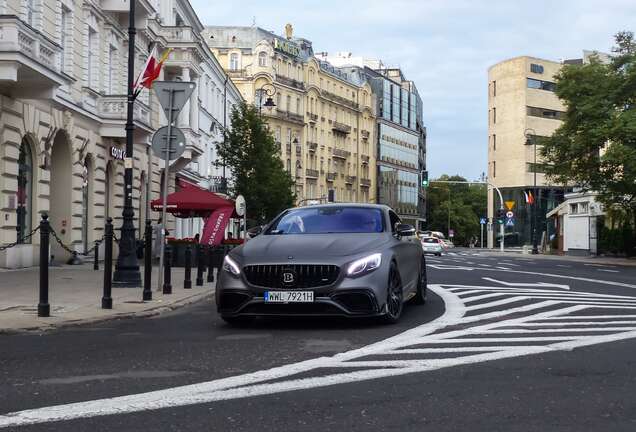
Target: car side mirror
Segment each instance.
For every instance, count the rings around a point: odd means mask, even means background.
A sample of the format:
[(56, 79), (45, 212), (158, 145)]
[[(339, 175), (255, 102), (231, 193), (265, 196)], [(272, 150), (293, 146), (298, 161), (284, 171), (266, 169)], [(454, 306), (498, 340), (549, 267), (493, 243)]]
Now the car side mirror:
[(403, 237), (414, 236), (416, 232), (415, 227), (411, 225), (407, 224), (398, 224), (396, 227), (396, 231), (399, 237)]
[(255, 237), (259, 235), (263, 232), (263, 226), (257, 226), (252, 228), (251, 228), (247, 231), (249, 235), (251, 238)]

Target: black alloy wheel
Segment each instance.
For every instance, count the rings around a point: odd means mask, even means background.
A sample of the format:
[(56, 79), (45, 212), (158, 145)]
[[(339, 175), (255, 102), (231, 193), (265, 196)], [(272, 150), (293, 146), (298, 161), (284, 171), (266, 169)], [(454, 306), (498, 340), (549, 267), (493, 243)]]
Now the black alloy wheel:
[(396, 264), (392, 261), (389, 272), (389, 281), (387, 293), (386, 313), (383, 316), (383, 321), (389, 324), (393, 324), (398, 322), (401, 316), (403, 308), (403, 293), (401, 279)]
[(415, 296), (410, 299), (413, 304), (421, 305), (426, 303), (427, 287), (427, 277), (426, 264), (424, 256), (422, 256), (421, 260), (419, 276), (418, 277), (416, 292)]

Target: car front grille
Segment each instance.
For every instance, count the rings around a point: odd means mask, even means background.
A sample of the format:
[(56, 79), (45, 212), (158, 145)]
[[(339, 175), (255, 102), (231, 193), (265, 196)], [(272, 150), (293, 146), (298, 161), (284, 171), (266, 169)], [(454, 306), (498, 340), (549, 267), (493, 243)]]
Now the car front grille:
[[(340, 270), (339, 266), (331, 265), (284, 264), (286, 265), (252, 265), (246, 266), (243, 268), (247, 281), (252, 285), (269, 288), (296, 289), (303, 289), (331, 285), (337, 280)], [(292, 273), (294, 277), (294, 282), (284, 283), (284, 273)]]

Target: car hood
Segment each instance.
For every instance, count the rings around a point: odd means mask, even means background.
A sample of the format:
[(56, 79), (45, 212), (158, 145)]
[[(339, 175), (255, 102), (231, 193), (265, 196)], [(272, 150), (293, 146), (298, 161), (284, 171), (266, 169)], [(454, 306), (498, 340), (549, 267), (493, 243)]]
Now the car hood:
[(305, 260), (314, 261), (326, 256), (331, 257), (354, 256), (365, 252), (373, 253), (392, 240), (392, 236), (387, 233), (375, 233), (371, 234), (299, 234), (277, 235), (260, 235), (250, 240), (242, 246), (231, 252), (244, 259), (256, 258), (261, 259), (265, 258), (269, 261), (286, 260), (291, 256), (296, 260), (301, 261)]

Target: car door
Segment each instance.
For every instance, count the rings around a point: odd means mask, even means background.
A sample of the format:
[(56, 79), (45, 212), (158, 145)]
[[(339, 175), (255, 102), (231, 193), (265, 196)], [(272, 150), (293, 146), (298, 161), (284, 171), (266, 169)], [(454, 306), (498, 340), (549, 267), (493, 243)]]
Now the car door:
[(416, 243), (412, 242), (410, 237), (400, 238), (397, 234), (396, 226), (402, 223), (395, 211), (389, 210), (389, 217), (392, 233), (398, 242), (395, 248), (398, 267), (402, 281), (403, 286), (406, 294), (414, 288), (416, 283), (418, 273), (419, 259), (421, 251), (421, 247), (417, 247)]

